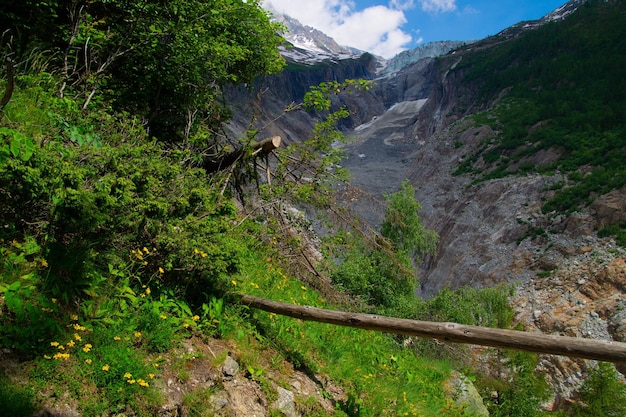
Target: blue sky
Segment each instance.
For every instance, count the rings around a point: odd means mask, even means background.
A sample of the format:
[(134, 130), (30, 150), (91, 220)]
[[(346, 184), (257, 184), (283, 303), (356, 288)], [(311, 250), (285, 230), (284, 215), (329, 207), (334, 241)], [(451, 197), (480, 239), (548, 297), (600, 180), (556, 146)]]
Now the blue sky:
[(291, 16), (305, 24), (316, 28), (335, 38), (338, 43), (359, 48), (388, 58), (403, 50), (410, 49), (427, 42), (446, 40), (459, 40), (463, 41), (480, 39), (492, 35), (517, 22), (537, 19), (565, 4), (568, 0), (297, 0), (265, 0), (265, 4), (270, 4), (277, 11)]

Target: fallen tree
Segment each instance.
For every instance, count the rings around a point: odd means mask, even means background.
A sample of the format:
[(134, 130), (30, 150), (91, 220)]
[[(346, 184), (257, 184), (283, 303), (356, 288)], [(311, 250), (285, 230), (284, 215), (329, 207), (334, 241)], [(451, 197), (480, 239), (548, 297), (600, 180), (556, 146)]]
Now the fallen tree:
[(328, 310), (307, 306), (296, 305), (273, 301), (248, 295), (240, 295), (241, 304), (273, 313), (310, 321), (314, 321), (383, 332), (401, 334), (425, 338), (437, 339), (445, 341), (519, 350), (538, 353), (560, 355), (618, 363), (626, 363), (626, 343), (570, 337), (483, 327), (446, 322), (433, 322), (394, 318), (375, 315)]

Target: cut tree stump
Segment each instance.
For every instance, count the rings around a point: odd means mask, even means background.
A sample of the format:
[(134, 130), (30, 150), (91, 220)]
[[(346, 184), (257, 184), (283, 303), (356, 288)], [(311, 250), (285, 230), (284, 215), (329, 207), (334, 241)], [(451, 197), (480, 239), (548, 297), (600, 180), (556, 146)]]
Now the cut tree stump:
[[(247, 149), (243, 147), (216, 159), (208, 159), (203, 162), (202, 167), (209, 173), (221, 171), (227, 169), (245, 156)], [(251, 144), (250, 147), (252, 156), (259, 157), (266, 156), (274, 150), (280, 147), (282, 143), (282, 138), (279, 136), (274, 136)]]

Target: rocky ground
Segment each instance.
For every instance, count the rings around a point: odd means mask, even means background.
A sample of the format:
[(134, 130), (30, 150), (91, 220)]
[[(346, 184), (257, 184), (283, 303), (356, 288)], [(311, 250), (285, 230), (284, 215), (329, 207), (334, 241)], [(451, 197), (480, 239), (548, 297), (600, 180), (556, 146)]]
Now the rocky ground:
[[(556, 267), (554, 271), (537, 277), (519, 287), (516, 295), (512, 301), (516, 312), (516, 320), (522, 323), (526, 331), (537, 331), (546, 334), (555, 334), (601, 340), (611, 340), (626, 342), (626, 251), (616, 246), (613, 241), (589, 239), (587, 246), (573, 247), (557, 238), (552, 243), (567, 251), (572, 250), (576, 252), (572, 255), (550, 256), (551, 261)], [(579, 388), (587, 371), (595, 365), (594, 361), (547, 355), (542, 355), (537, 371), (542, 372), (555, 390), (555, 396), (546, 407), (550, 409), (562, 406), (570, 400), (571, 393)], [(616, 368), (626, 375), (626, 367), (622, 364)]]

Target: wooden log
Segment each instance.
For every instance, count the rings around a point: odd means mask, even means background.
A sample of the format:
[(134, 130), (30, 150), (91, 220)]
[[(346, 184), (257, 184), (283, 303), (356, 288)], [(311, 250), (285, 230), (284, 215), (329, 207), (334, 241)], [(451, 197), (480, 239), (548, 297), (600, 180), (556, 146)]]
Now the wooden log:
[[(215, 172), (225, 170), (244, 157), (247, 148), (240, 148), (214, 160), (204, 160), (202, 167), (208, 172)], [(274, 136), (251, 144), (250, 147), (252, 151), (252, 155), (256, 157), (269, 155), (268, 154), (281, 146), (282, 140), (280, 136)]]
[(394, 318), (376, 315), (327, 310), (308, 306), (302, 306), (273, 301), (247, 295), (241, 295), (241, 303), (256, 308), (273, 313), (310, 321), (314, 321), (383, 332), (401, 334), (445, 341), (519, 350), (538, 353), (560, 355), (611, 362), (626, 362), (626, 343), (543, 334), (459, 324), (447, 322), (433, 322)]

